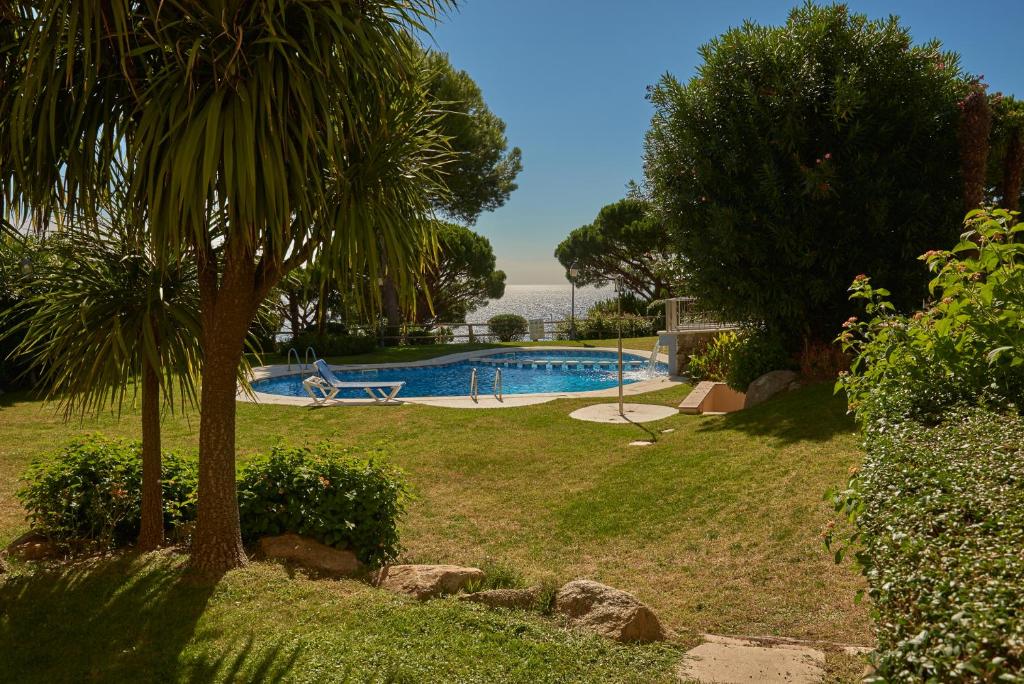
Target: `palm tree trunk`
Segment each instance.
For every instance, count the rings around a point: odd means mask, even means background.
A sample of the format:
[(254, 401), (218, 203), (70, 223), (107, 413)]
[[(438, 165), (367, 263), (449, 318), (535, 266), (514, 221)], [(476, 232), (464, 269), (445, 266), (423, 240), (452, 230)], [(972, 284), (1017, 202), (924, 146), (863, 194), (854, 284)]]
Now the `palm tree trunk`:
[(383, 285), (383, 301), (387, 322), (384, 342), (385, 346), (397, 346), (400, 341), (399, 336), (401, 333), (401, 320), (402, 316), (399, 304), (397, 289), (394, 283), (390, 277), (385, 277)]
[(235, 449), (237, 376), (247, 330), (256, 308), (252, 301), (254, 265), (243, 257), (232, 260), (229, 256), (221, 285), (217, 286), (215, 274), (201, 268), (200, 287), (202, 322), (203, 367), (201, 378), (199, 444), (199, 470), (197, 520), (192, 549), (192, 565), (201, 572), (216, 575), (246, 564), (247, 560), (242, 546), (236, 484)]
[(161, 452), (159, 378), (156, 371), (149, 363), (144, 363), (142, 383), (142, 498), (141, 527), (138, 542), (139, 549), (145, 551), (156, 549), (164, 543), (161, 471)]

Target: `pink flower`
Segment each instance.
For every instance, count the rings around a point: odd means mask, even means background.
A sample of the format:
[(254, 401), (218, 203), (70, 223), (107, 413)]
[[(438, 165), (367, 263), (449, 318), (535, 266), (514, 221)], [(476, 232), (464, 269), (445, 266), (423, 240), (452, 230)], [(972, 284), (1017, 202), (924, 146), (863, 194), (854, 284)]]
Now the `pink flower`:
[(827, 153), (824, 155), (824, 159), (826, 160), (830, 160), (832, 157), (831, 153)]

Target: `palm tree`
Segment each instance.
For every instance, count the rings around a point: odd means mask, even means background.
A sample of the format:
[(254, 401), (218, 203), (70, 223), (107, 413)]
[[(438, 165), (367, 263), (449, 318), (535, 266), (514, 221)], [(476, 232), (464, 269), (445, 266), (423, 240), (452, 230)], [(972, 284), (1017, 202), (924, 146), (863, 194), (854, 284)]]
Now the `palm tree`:
[(407, 298), (412, 295), (423, 242), (430, 239), (429, 201), (443, 184), (440, 167), (451, 158), (430, 106), (413, 37), (452, 3), (447, 0), (117, 0), (69, 3), (64, 0), (12, 0), (17, 26), (2, 33), (12, 39), (0, 45), (0, 73), (9, 81), (0, 92), (0, 178), (10, 201), (33, 209), (39, 219), (52, 211), (93, 214), (110, 180), (110, 163), (123, 153), (127, 157), (130, 201), (145, 208), (156, 262), (161, 266), (193, 260), (198, 270), (202, 359), (198, 520), (193, 543), (193, 566), (218, 573), (244, 563), (235, 486), (235, 414), (236, 376), (248, 327), (263, 299), (288, 272), (313, 259), (330, 264), (340, 280), (388, 275)]
[(185, 261), (159, 267), (139, 234), (124, 230), (124, 225), (107, 225), (103, 231), (87, 232), (79, 227), (60, 236), (52, 262), (33, 278), (36, 294), (21, 304), (30, 315), (23, 324), (25, 337), (14, 353), (29, 359), (40, 372), (40, 386), (49, 400), (58, 400), (68, 418), (74, 413), (97, 412), (112, 405), (120, 411), (132, 387), (134, 396), (141, 390), (142, 453), (143, 469), (141, 526), (138, 547), (149, 551), (164, 543), (164, 524), (162, 499), (160, 413), (163, 401), (173, 408), (176, 392), (181, 403), (195, 403), (195, 379), (200, 360), (197, 270)]

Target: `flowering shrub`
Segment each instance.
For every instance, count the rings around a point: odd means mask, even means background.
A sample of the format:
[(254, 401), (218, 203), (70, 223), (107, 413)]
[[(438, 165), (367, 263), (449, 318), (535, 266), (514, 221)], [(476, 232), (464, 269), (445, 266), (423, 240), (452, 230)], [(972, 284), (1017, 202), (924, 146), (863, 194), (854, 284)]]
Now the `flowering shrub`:
[(274, 448), (268, 456), (254, 459), (242, 469), (239, 480), (239, 502), (243, 536), (251, 541), (261, 536), (291, 532), (309, 536), (327, 545), (352, 550), (362, 562), (377, 564), (393, 559), (399, 552), (397, 521), (404, 511), (409, 492), (399, 471), (385, 464), (376, 453), (364, 458), (326, 443), (310, 448)]
[(879, 417), (937, 419), (944, 409), (959, 403), (978, 403), (994, 407), (1020, 407), (1024, 392), (1024, 245), (1015, 240), (1024, 227), (1015, 223), (1016, 213), (999, 210), (975, 210), (968, 214), (961, 240), (952, 250), (932, 250), (920, 257), (935, 275), (930, 284), (932, 299), (922, 310), (909, 316), (897, 314), (886, 289), (875, 287), (867, 275), (857, 276), (851, 287), (851, 298), (865, 301), (867, 320), (849, 318), (839, 339), (845, 350), (855, 356), (849, 373), (838, 380), (837, 389), (845, 390), (852, 408), (863, 421)]
[[(134, 542), (138, 536), (141, 522), (141, 447), (140, 443), (109, 440), (93, 435), (70, 442), (50, 458), (34, 462), (22, 479), (27, 483), (17, 494), (34, 528), (52, 539), (63, 542), (86, 543), (104, 548), (123, 546)], [(196, 469), (193, 462), (166, 453), (162, 458), (164, 522), (168, 529), (195, 518)]]
[(865, 301), (867, 319), (849, 318), (839, 339), (847, 351), (856, 354), (849, 371), (837, 383), (864, 427), (867, 458), (844, 491), (832, 495), (835, 508), (855, 523), (854, 532), (838, 546), (830, 531), (825, 538), (839, 562), (847, 549), (854, 547), (874, 601), (878, 642), (875, 681), (1024, 681), (1024, 564), (1020, 555), (1024, 542), (1024, 421), (1019, 414), (1024, 391), (1024, 248), (1018, 241), (1017, 214), (998, 209), (969, 212), (961, 240), (951, 251), (929, 251), (921, 257), (934, 275), (930, 285), (932, 300), (910, 316), (898, 314), (885, 289), (874, 286), (866, 274), (856, 277), (851, 297)]
[(826, 539), (839, 560), (851, 543), (867, 580), (873, 604), (878, 648), (873, 657), (877, 672), (868, 681), (905, 682), (1022, 682), (1024, 660), (1024, 523), (1024, 420), (1017, 414), (1002, 415), (976, 408), (952, 410), (938, 426), (909, 421), (896, 424), (880, 422), (867, 427), (867, 456), (860, 470), (854, 473), (846, 490), (833, 495), (834, 506), (856, 523), (854, 534), (841, 542), (829, 533)]

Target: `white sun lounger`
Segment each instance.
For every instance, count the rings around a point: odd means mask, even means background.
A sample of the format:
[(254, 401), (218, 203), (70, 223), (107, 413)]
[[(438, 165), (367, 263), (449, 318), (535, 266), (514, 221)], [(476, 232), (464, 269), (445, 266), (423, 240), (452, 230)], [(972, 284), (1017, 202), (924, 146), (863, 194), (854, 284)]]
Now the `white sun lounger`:
[(303, 383), (304, 389), (315, 402), (322, 403), (334, 399), (339, 392), (344, 389), (363, 389), (376, 403), (387, 403), (395, 401), (397, 395), (406, 382), (402, 381), (374, 381), (346, 382), (340, 381), (323, 360), (317, 360), (313, 364), (319, 374), (305, 379)]

